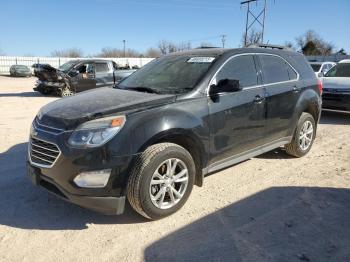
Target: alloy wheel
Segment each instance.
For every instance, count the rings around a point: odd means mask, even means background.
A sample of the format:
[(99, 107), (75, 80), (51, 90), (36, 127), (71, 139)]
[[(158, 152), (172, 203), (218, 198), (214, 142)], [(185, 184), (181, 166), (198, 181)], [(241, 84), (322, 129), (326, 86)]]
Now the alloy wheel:
[(183, 161), (175, 158), (171, 158), (166, 160), (159, 165), (152, 176), (149, 191), (152, 203), (158, 208), (163, 209), (168, 209), (173, 207), (181, 200), (185, 193), (188, 185), (189, 176), (187, 167)]
[(299, 146), (303, 151), (307, 150), (310, 146), (311, 145), (314, 133), (313, 124), (312, 125), (311, 121), (305, 121), (300, 131), (299, 136)]

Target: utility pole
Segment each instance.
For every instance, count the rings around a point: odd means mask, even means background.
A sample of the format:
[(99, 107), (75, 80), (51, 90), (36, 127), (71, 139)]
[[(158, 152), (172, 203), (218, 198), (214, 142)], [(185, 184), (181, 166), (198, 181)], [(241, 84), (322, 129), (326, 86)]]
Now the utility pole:
[(248, 34), (250, 29), (252, 29), (253, 25), (257, 24), (261, 26), (262, 30), (261, 31), (261, 35), (260, 42), (263, 43), (264, 41), (265, 22), (267, 10), (267, 0), (263, 0), (264, 2), (264, 6), (262, 10), (259, 14), (256, 14), (251, 11), (251, 3), (255, 2), (257, 6), (257, 4), (259, 0), (246, 0), (241, 2), (241, 6), (243, 5), (247, 5), (246, 23), (245, 30), (244, 42), (245, 46), (247, 46)]
[(221, 35), (222, 47), (225, 48), (226, 36), (227, 35)]
[(126, 56), (126, 40), (123, 40), (123, 47), (124, 59)]

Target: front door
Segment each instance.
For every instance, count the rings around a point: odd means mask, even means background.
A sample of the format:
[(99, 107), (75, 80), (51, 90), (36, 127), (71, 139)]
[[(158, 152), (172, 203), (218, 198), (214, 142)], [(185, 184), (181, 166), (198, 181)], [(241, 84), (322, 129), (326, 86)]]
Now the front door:
[(231, 158), (240, 154), (248, 152), (260, 145), (264, 136), (265, 126), (265, 109), (264, 88), (260, 86), (260, 78), (257, 72), (255, 60), (253, 55), (240, 55), (231, 58), (219, 71), (213, 80), (211, 84), (215, 84), (224, 79), (238, 79), (243, 90), (233, 93), (223, 93), (209, 99), (210, 127), (210, 150), (211, 154), (210, 159), (210, 164), (218, 164), (227, 161)]
[(95, 72), (94, 63), (85, 63), (78, 66), (77, 70), (79, 71), (77, 82), (75, 87), (76, 91), (76, 92), (80, 92), (96, 88), (96, 83)]

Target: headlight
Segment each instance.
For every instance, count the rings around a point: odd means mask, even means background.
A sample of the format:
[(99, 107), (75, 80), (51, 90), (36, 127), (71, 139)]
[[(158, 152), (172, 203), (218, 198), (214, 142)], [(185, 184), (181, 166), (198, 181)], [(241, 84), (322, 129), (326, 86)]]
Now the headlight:
[(89, 148), (98, 147), (104, 144), (114, 137), (122, 128), (124, 125), (126, 120), (125, 116), (119, 116), (115, 117), (110, 117), (93, 120), (85, 123), (81, 125), (73, 132), (68, 141), (68, 144), (75, 147), (85, 148)]

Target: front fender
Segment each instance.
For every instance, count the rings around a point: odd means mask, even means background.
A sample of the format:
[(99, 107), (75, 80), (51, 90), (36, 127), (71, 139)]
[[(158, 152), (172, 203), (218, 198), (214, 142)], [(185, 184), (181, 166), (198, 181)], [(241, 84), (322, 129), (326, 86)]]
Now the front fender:
[(168, 105), (137, 114), (133, 118), (134, 123), (131, 127), (132, 153), (139, 153), (145, 150), (149, 146), (161, 140), (168, 136), (182, 135), (193, 139), (197, 145), (205, 150), (209, 145), (208, 109), (207, 100), (203, 98), (204, 99), (191, 99), (188, 101)]

